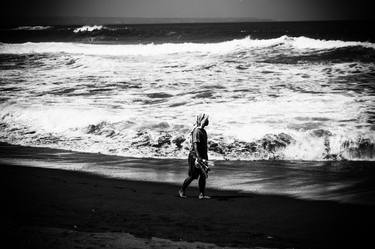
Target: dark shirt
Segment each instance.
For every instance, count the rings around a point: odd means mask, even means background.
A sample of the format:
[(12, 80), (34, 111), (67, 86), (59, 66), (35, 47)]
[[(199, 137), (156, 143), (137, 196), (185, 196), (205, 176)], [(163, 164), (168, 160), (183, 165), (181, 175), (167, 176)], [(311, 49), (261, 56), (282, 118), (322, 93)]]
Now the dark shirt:
[(203, 159), (207, 159), (208, 161), (207, 148), (207, 134), (204, 128), (197, 127), (193, 130), (192, 135), (192, 149), (191, 149), (194, 153), (194, 143), (197, 143), (197, 149), (199, 154), (202, 158)]

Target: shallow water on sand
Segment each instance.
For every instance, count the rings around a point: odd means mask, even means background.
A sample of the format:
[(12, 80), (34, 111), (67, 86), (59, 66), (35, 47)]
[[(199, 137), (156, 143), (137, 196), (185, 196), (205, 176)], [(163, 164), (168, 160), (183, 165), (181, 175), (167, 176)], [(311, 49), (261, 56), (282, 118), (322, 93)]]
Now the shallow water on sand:
[[(371, 205), (375, 205), (375, 162), (351, 162), (347, 161), (335, 162), (297, 161), (215, 161), (215, 165), (209, 175), (206, 187), (227, 190), (235, 190), (254, 193), (285, 195), (303, 199), (320, 200), (329, 200), (347, 203), (355, 203)], [(187, 175), (187, 161), (176, 159), (149, 159), (129, 158), (89, 153), (82, 153), (43, 148), (24, 147), (1, 144), (0, 157), (0, 164), (21, 165), (35, 167), (75, 170), (97, 174), (113, 178), (169, 183), (180, 185)], [(198, 194), (198, 190), (188, 189), (188, 195), (193, 196)], [(197, 186), (196, 180), (190, 186)], [(175, 194), (177, 195), (177, 185)]]

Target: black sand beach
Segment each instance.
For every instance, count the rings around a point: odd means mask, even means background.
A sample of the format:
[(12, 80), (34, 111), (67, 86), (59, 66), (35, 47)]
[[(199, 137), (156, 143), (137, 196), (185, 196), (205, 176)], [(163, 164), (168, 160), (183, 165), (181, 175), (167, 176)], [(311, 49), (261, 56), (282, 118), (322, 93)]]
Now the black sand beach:
[[(211, 248), (215, 246), (281, 248), (356, 248), (372, 244), (374, 218), (373, 205), (345, 204), (332, 201), (322, 201), (302, 200), (286, 196), (268, 195), (230, 191), (208, 190), (213, 199), (204, 201), (196, 199), (197, 189), (191, 188), (188, 192), (189, 198), (181, 199), (177, 197), (177, 186), (172, 184), (116, 179), (83, 172), (41, 168), (30, 160), (31, 167), (12, 165), (3, 161), (1, 165), (2, 202), (3, 207), (2, 218), (5, 238), (12, 242), (13, 248), (138, 248), (146, 247), (169, 248)], [(44, 150), (49, 154), (51, 149), (18, 147), (2, 145), (1, 157), (17, 152), (41, 154)], [(142, 163), (147, 164), (154, 161), (145, 159)], [(192, 244), (187, 242), (203, 242), (208, 244), (198, 243)], [(98, 163), (101, 159), (101, 155), (97, 154)]]

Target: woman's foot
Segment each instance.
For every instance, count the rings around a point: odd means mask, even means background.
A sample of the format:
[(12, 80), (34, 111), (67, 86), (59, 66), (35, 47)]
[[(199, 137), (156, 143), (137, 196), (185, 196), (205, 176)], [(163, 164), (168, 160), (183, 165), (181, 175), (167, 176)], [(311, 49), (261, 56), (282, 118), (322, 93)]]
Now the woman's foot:
[(179, 192), (179, 197), (184, 198), (186, 198), (187, 197), (185, 193), (182, 189), (179, 189), (178, 194)]
[(200, 199), (209, 199), (212, 197), (202, 194), (204, 193), (200, 193), (198, 197)]

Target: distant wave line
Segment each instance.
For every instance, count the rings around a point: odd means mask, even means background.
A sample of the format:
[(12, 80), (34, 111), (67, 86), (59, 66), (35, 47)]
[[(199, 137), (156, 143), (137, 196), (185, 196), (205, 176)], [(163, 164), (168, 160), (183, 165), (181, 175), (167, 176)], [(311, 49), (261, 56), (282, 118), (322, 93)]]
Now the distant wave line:
[(293, 49), (302, 50), (325, 50), (349, 47), (361, 47), (375, 49), (375, 43), (352, 41), (330, 40), (322, 40), (305, 37), (290, 37), (285, 35), (278, 38), (270, 39), (253, 39), (249, 36), (242, 39), (236, 39), (228, 41), (213, 43), (168, 43), (156, 44), (152, 43), (146, 44), (93, 44), (66, 42), (43, 42), (37, 43), (33, 42), (29, 42), (18, 44), (4, 43), (0, 43), (0, 54), (25, 54), (48, 53), (67, 53), (76, 54), (99, 55), (153, 55), (164, 54), (187, 53), (195, 52), (200, 53), (213, 53), (222, 54), (250, 49), (265, 48), (278, 46)]

